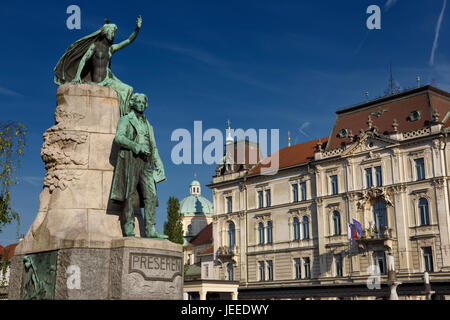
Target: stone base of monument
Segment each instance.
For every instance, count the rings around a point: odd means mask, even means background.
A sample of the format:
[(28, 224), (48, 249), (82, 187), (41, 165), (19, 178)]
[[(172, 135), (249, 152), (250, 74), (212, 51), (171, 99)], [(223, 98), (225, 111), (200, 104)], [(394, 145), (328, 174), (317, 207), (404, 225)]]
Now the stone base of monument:
[[(9, 299), (54, 299), (58, 300), (75, 299), (160, 299), (168, 300), (175, 299), (183, 300), (183, 256), (178, 245), (166, 240), (156, 240), (141, 238), (121, 238), (111, 241), (111, 248), (66, 248), (58, 250), (30, 254), (35, 264), (39, 281), (43, 281), (42, 286), (43, 290), (34, 297), (27, 295), (28, 286), (35, 286), (31, 279), (27, 281), (26, 277), (27, 273), (24, 266), (24, 255), (17, 255), (12, 258), (11, 267), (15, 272), (10, 281), (9, 288)], [(56, 268), (52, 269), (48, 259), (56, 261)]]
[[(182, 246), (166, 240), (123, 237), (120, 219), (123, 206), (110, 200), (110, 191), (117, 154), (117, 146), (113, 143), (119, 116), (119, 107), (116, 91), (97, 85), (68, 83), (59, 87), (57, 93), (57, 105), (55, 113), (55, 124), (45, 132), (41, 155), (47, 170), (40, 198), (40, 205), (36, 218), (24, 238), (15, 249), (15, 255), (12, 259), (8, 299), (182, 299), (183, 275)], [(139, 211), (136, 216), (135, 235), (140, 236), (142, 228), (142, 217)]]

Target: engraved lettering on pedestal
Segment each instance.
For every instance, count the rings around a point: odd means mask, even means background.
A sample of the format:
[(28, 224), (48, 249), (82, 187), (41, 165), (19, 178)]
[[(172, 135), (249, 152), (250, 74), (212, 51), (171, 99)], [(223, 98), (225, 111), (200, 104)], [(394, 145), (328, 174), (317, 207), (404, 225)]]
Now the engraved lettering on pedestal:
[(172, 282), (176, 276), (181, 276), (182, 264), (182, 258), (165, 255), (148, 254), (138, 253), (129, 253), (129, 274), (134, 273), (141, 274), (145, 280), (152, 281), (158, 280), (159, 281), (167, 281)]

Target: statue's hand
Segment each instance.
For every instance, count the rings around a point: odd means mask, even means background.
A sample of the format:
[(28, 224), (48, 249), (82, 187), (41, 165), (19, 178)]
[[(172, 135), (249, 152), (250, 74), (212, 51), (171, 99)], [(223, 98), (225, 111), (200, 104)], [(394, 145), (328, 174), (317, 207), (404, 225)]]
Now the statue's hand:
[(140, 146), (141, 148), (140, 147), (140, 152), (146, 156), (149, 156), (150, 154), (150, 150), (148, 145), (144, 144)]
[(139, 30), (141, 27), (142, 23), (142, 19), (140, 15), (139, 15), (136, 21), (136, 26)]

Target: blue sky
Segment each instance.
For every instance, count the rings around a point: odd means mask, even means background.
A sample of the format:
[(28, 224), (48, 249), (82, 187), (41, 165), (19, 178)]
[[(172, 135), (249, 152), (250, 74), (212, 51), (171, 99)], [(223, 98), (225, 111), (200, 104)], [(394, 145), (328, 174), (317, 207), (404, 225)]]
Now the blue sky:
[[(176, 128), (185, 128), (192, 132), (194, 120), (202, 120), (204, 130), (211, 128), (225, 129), (228, 118), (233, 128), (280, 129), (280, 147), (287, 146), (287, 134), (289, 130), (294, 144), (329, 135), (334, 123), (336, 110), (363, 102), (367, 90), (371, 99), (381, 96), (388, 84), (389, 64), (392, 63), (394, 77), (402, 88), (416, 87), (416, 77), (420, 75), (422, 84), (432, 84), (450, 92), (450, 36), (448, 3), (443, 11), (444, 0), (422, 1), (403, 0), (303, 1), (129, 1), (125, 2), (105, 1), (15, 1), (2, 4), (0, 12), (1, 52), (0, 93), (1, 121), (12, 120), (23, 122), (29, 130), (26, 153), (21, 168), (17, 173), (19, 184), (13, 188), (13, 208), (21, 214), (20, 233), (25, 234), (36, 216), (45, 168), (40, 156), (43, 132), (53, 125), (57, 87), (53, 82), (53, 68), (70, 43), (102, 27), (105, 16), (118, 25), (117, 42), (126, 39), (135, 28), (136, 17), (141, 13), (143, 20), (141, 32), (133, 44), (113, 56), (112, 70), (119, 79), (148, 95), (150, 104), (146, 114), (153, 126), (168, 181), (157, 186), (161, 205), (157, 211), (157, 225), (160, 230), (166, 217), (166, 201), (171, 194), (181, 199), (188, 194), (188, 187), (195, 172), (203, 186), (203, 194), (211, 200), (211, 191), (204, 185), (211, 182), (215, 165), (174, 165), (169, 155), (176, 143), (169, 139)], [(373, 3), (381, 8), (381, 30), (368, 30), (366, 26), (366, 8)], [(81, 30), (69, 30), (66, 26), (66, 8), (73, 3), (81, 8)], [(16, 241), (16, 224), (6, 226), (0, 236), (0, 244), (5, 245)]]

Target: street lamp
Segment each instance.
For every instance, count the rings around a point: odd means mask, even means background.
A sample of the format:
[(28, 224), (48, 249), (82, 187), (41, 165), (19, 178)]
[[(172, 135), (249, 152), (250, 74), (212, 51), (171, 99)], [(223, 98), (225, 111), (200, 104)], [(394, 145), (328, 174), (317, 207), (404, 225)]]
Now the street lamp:
[(390, 253), (389, 253), (387, 261), (388, 269), (388, 280), (387, 284), (389, 285), (390, 289), (390, 296), (389, 300), (399, 300), (397, 292), (397, 286), (401, 284), (401, 282), (397, 281), (397, 277), (395, 269), (394, 256)]
[(431, 288), (429, 277), (428, 271), (424, 273), (424, 278), (425, 292), (424, 292), (426, 296), (426, 300), (431, 300), (431, 297), (435, 292), (436, 291), (432, 291)]

